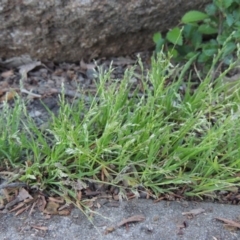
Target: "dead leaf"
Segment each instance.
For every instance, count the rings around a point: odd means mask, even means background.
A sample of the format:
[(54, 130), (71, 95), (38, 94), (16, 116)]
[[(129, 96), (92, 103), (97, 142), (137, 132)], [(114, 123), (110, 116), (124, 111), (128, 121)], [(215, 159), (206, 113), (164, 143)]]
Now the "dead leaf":
[(112, 232), (116, 230), (116, 228), (118, 228), (129, 223), (134, 222), (140, 222), (145, 220), (145, 216), (143, 215), (137, 215), (130, 217), (126, 219), (124, 219), (120, 222), (114, 227), (113, 226), (111, 227), (106, 228), (105, 232), (103, 233), (107, 234)]
[(22, 202), (20, 203), (15, 207), (8, 212), (13, 212), (19, 209), (20, 208), (22, 208), (25, 204), (26, 203)]
[(59, 204), (51, 201), (49, 203), (48, 201), (46, 208), (43, 212), (47, 214), (54, 215), (58, 214), (58, 212)]
[(236, 222), (232, 220), (227, 219), (219, 217), (214, 218), (220, 221), (223, 221), (225, 223), (229, 226), (235, 227), (240, 229), (240, 223)]
[(79, 202), (82, 198), (82, 191), (77, 191), (77, 197), (76, 197), (78, 201), (79, 199)]
[(237, 231), (238, 229), (238, 228), (228, 224), (224, 224), (224, 228), (229, 231), (234, 232), (232, 231)]
[(33, 197), (27, 192), (29, 191), (27, 191), (23, 188), (21, 188), (19, 192), (18, 197), (19, 201), (22, 201), (28, 198), (33, 199)]
[(33, 203), (28, 215), (31, 216), (32, 213), (34, 208), (35, 208), (35, 207), (37, 203), (37, 201), (36, 201)]
[(13, 206), (18, 203), (23, 201), (28, 198), (33, 199), (31, 195), (23, 188), (21, 189), (20, 190), (17, 196), (17, 197), (7, 204), (6, 203), (5, 209), (7, 209)]
[(101, 172), (101, 180), (104, 181), (105, 180), (105, 176), (106, 178), (111, 180), (112, 178), (112, 177), (109, 173), (107, 169), (104, 167), (102, 167)]
[(231, 187), (230, 187), (225, 190), (235, 193), (238, 193), (239, 190), (238, 187), (233, 187), (235, 186)]
[(49, 201), (55, 202), (58, 203), (64, 203), (64, 199), (60, 198), (57, 198), (49, 197)]
[(206, 211), (202, 208), (197, 208), (199, 209), (195, 209), (188, 211), (190, 212), (183, 212), (182, 215), (191, 215), (195, 216), (200, 214)]
[(63, 206), (59, 207), (59, 209), (57, 210), (61, 211), (67, 208), (69, 208), (70, 205), (68, 204), (64, 204)]
[(47, 227), (43, 226), (31, 225), (31, 227), (39, 230), (47, 231), (49, 229)]
[(6, 71), (1, 74), (1, 77), (6, 78), (7, 78), (14, 75), (13, 70), (8, 70), (10, 71)]
[(4, 197), (7, 201), (8, 202), (12, 201), (11, 200), (10, 195), (10, 191), (7, 189), (3, 189), (2, 193), (4, 196)]
[(141, 215), (137, 215), (130, 217), (126, 219), (123, 219), (119, 224), (118, 222), (117, 227), (120, 227), (128, 223), (135, 222), (140, 222), (145, 220), (145, 216)]
[(35, 61), (31, 62), (27, 64), (21, 65), (19, 68), (19, 72), (21, 75), (21, 76), (24, 80), (27, 79), (27, 73), (32, 70), (38, 66), (41, 66), (42, 63), (39, 61)]
[(115, 228), (113, 227), (110, 227), (106, 228), (106, 229), (104, 233), (105, 235), (114, 231), (115, 231)]
[(37, 202), (38, 209), (43, 212), (47, 204), (45, 197), (41, 195), (40, 197), (39, 195), (39, 198)]
[(7, 93), (0, 98), (0, 102), (5, 101), (9, 101), (13, 99), (17, 94), (15, 91), (11, 91), (11, 90), (7, 92), (5, 92)]
[(71, 211), (69, 209), (65, 209), (58, 212), (58, 214), (62, 216), (66, 216), (71, 214), (70, 213)]
[(30, 206), (31, 205), (27, 206), (24, 208), (23, 208), (16, 212), (15, 216), (17, 216), (24, 212), (25, 211), (30, 207)]
[(92, 63), (88, 64), (83, 61), (83, 58), (80, 62), (80, 66), (82, 70), (93, 69), (97, 66), (94, 64), (90, 64)]

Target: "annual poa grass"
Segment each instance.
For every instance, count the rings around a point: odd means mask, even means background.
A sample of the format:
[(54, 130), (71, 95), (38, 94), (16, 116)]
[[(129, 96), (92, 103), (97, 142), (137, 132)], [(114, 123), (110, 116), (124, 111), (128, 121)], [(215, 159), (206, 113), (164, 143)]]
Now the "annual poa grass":
[[(113, 83), (106, 89), (104, 84), (111, 79), (111, 68), (107, 73), (100, 70), (96, 96), (92, 97), (91, 101), (86, 103), (84, 99), (79, 99), (73, 104), (69, 104), (64, 97), (64, 88), (60, 100), (60, 110), (57, 116), (53, 115), (48, 128), (43, 130), (38, 129), (28, 114), (22, 100), (16, 99), (15, 107), (11, 109), (5, 102), (0, 118), (0, 154), (1, 166), (8, 170), (13, 172), (12, 180), (18, 179), (40, 189), (50, 189), (56, 193), (76, 197), (73, 183), (79, 180), (86, 184), (90, 181), (97, 182), (105, 182), (110, 185), (128, 188), (135, 190), (140, 186), (147, 188), (155, 194), (173, 192), (180, 188), (185, 188), (184, 195), (189, 196), (202, 196), (211, 194), (217, 190), (230, 188), (239, 185), (240, 159), (240, 108), (239, 83), (235, 82), (231, 87), (224, 79), (227, 72), (236, 65), (233, 64), (217, 78), (213, 80), (213, 74), (220, 51), (209, 72), (203, 79), (199, 79), (199, 87), (193, 88), (189, 71), (193, 59), (181, 68), (172, 66), (169, 58), (162, 53), (152, 60), (152, 67), (147, 76), (142, 78), (143, 94), (139, 94), (137, 89), (129, 98), (129, 80), (133, 75), (133, 69), (126, 71), (120, 85)], [(147, 80), (151, 83), (152, 89), (148, 87)]]

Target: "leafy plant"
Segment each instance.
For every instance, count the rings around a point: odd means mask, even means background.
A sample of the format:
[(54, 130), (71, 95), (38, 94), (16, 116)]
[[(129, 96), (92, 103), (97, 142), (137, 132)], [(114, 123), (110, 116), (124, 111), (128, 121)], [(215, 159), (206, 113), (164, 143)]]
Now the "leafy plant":
[(211, 63), (213, 58), (217, 53), (219, 49), (223, 49), (220, 59), (224, 64), (229, 65), (232, 61), (237, 47), (236, 45), (240, 40), (240, 0), (213, 0), (212, 4), (206, 5), (205, 12), (197, 11), (188, 11), (182, 18), (180, 24), (167, 32), (164, 38), (160, 32), (154, 34), (153, 39), (156, 45), (156, 52), (159, 52), (163, 48), (171, 54), (176, 61), (190, 60), (197, 52), (198, 54), (196, 61), (200, 63), (205, 63), (208, 67)]

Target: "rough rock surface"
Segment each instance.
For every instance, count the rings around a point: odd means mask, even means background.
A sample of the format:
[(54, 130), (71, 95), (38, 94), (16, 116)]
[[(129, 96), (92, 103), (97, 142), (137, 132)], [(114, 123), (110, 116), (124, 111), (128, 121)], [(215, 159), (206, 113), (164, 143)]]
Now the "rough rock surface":
[(157, 31), (164, 31), (178, 23), (181, 16), (187, 11), (191, 9), (200, 9), (207, 3), (211, 2), (211, 0), (173, 0), (169, 1), (163, 0), (62, 0), (50, 0), (46, 1), (32, 0), (2, 0), (0, 3), (0, 58), (8, 58), (24, 54), (28, 54), (32, 57), (43, 61), (52, 60), (59, 62), (66, 61), (78, 61), (82, 58), (89, 59), (105, 56), (116, 56), (123, 55), (138, 51), (145, 50), (153, 46), (152, 38), (152, 34)]

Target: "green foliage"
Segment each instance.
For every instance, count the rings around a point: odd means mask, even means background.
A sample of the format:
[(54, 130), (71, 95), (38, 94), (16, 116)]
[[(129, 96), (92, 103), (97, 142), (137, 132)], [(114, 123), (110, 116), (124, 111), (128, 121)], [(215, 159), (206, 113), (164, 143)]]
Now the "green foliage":
[(167, 32), (164, 38), (161, 33), (154, 33), (153, 39), (156, 45), (156, 52), (159, 52), (163, 48), (171, 54), (176, 61), (182, 61), (191, 59), (198, 52), (198, 56), (196, 60), (199, 63), (204, 63), (207, 67), (211, 64), (213, 57), (217, 54), (219, 49), (223, 49), (222, 55), (220, 59), (224, 64), (228, 65), (232, 62), (237, 46), (236, 46), (240, 39), (240, 0), (213, 0), (213, 3), (206, 5), (205, 12), (197, 11), (189, 11), (183, 16), (179, 25)]
[(174, 28), (168, 32), (166, 37), (168, 41), (172, 43), (177, 45), (182, 46), (183, 42), (183, 39), (181, 34), (181, 30), (177, 27)]
[[(16, 100), (14, 109), (6, 101), (0, 116), (0, 159), (1, 167), (13, 167), (18, 169), (9, 180), (17, 179), (26, 182), (35, 188), (52, 192), (62, 195), (67, 198), (78, 198), (75, 186), (87, 186), (88, 182), (98, 183), (136, 190), (138, 186), (142, 186), (157, 194), (162, 193), (173, 192), (177, 189), (187, 187), (184, 195), (201, 197), (222, 189), (227, 190), (234, 186), (239, 187), (239, 182), (240, 154), (240, 107), (240, 82), (226, 79), (225, 76), (234, 66), (233, 62), (218, 78), (217, 84), (212, 84), (211, 69), (196, 89), (190, 80), (192, 76), (187, 72), (197, 55), (193, 55), (184, 67), (172, 65), (169, 57), (161, 51), (152, 60), (152, 67), (148, 74), (140, 79), (142, 88), (134, 90), (133, 97), (129, 97), (130, 91), (130, 79), (135, 78), (134, 68), (128, 69), (125, 73), (124, 78), (117, 84), (112, 78), (112, 69), (106, 71), (99, 67), (99, 77), (95, 96), (88, 96), (90, 100), (87, 104), (85, 99), (77, 99), (72, 103), (67, 101), (64, 94), (64, 88), (60, 97), (60, 108), (57, 115), (53, 114), (45, 128), (39, 128), (28, 113), (24, 101)], [(222, 53), (221, 48), (213, 60), (213, 70), (215, 61)], [(176, 79), (171, 84), (168, 79)], [(139, 62), (143, 72), (143, 64)], [(176, 47), (179, 42), (176, 37)], [(184, 78), (190, 79), (187, 83)], [(237, 52), (240, 53), (240, 47)]]
[(202, 12), (198, 11), (190, 11), (186, 13), (182, 18), (182, 23), (188, 24), (189, 23), (193, 23), (204, 20), (204, 19), (208, 18), (208, 15)]

